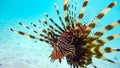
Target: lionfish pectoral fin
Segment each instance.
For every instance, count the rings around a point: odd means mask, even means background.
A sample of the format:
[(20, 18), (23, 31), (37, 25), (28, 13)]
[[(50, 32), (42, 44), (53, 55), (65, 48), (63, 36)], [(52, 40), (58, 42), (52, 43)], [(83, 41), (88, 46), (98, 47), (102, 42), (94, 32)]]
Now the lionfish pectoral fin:
[(26, 37), (40, 41), (42, 41), (43, 43), (43, 41), (49, 44), (49, 40), (36, 37), (30, 34), (25, 33), (25, 32), (15, 30), (11, 28), (10, 29), (11, 31), (16, 33), (20, 35), (26, 36)]
[(68, 26), (70, 26), (70, 22), (68, 12), (69, 5), (68, 1), (70, 0), (64, 0), (64, 18), (67, 25)]
[(116, 64), (118, 63), (114, 61), (106, 58), (102, 56), (100, 59), (113, 63)]
[(92, 62), (91, 65), (95, 68), (97, 68), (96, 65), (95, 66)]
[(112, 7), (116, 5), (116, 2), (113, 2), (110, 4), (98, 14), (96, 18), (88, 25), (83, 37), (84, 37), (88, 36), (92, 29), (95, 28), (96, 24), (98, 23), (100, 19), (102, 19), (105, 15), (106, 14), (109, 12)]
[(116, 52), (120, 52), (120, 49), (114, 49), (110, 47), (101, 46), (99, 49), (100, 53), (104, 54), (109, 53)]
[(84, 13), (86, 9), (87, 3), (88, 5), (89, 0), (84, 0), (84, 2), (81, 9), (78, 17), (78, 21), (76, 22), (80, 22), (82, 19), (84, 15)]
[(96, 56), (96, 58), (103, 60), (116, 64), (117, 62), (114, 61), (107, 58), (103, 56), (103, 54), (98, 53)]
[(115, 35), (107, 36), (107, 37), (103, 39), (99, 39), (92, 41), (88, 40), (88, 43), (86, 44), (91, 45), (92, 44), (97, 45), (104, 46), (104, 44), (115, 39), (120, 37), (120, 34), (113, 34)]
[[(47, 37), (46, 33), (45, 32), (45, 30), (42, 30), (43, 33), (44, 33), (46, 34), (44, 34), (40, 33), (35, 30), (34, 30), (29, 27), (25, 25), (20, 22), (19, 23), (22, 27), (27, 29), (31, 31), (39, 36), (49, 40), (52, 38)], [(32, 25), (37, 27), (37, 25), (36, 25), (32, 23), (31, 22)]]
[(112, 23), (108, 25), (102, 29), (98, 31), (91, 36), (90, 36), (86, 39), (90, 39), (92, 41), (97, 39), (104, 35), (104, 33), (113, 29), (120, 25), (120, 20), (117, 21)]
[(116, 5), (116, 2), (112, 2), (112, 3), (108, 5), (105, 9), (100, 12), (97, 16), (89, 25), (88, 29), (90, 29), (90, 30), (95, 27), (95, 26), (101, 18), (105, 16), (105, 14), (107, 14), (110, 10), (112, 7)]

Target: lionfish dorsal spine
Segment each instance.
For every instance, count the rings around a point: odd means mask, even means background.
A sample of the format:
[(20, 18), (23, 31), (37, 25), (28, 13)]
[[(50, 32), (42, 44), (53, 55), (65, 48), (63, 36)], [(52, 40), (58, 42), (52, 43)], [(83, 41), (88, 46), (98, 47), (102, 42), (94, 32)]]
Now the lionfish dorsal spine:
[[(36, 28), (40, 30), (41, 31), (42, 31), (41, 27), (40, 27), (37, 25), (31, 22), (31, 25)], [(43, 28), (43, 30), (44, 30), (44, 29)], [(45, 31), (46, 31), (46, 30), (45, 29)]]
[(61, 31), (60, 31), (51, 25), (50, 25), (46, 19), (41, 19), (43, 20), (39, 20), (39, 22), (45, 25), (48, 31), (51, 30), (55, 33), (55, 32), (59, 34), (61, 34)]
[(60, 31), (64, 32), (63, 28), (61, 28), (51, 17), (50, 18), (48, 14), (45, 14), (46, 17), (57, 27)]
[[(77, 0), (72, 0), (72, 1), (68, 3), (68, 17), (70, 24), (71, 27), (74, 28), (77, 20), (76, 17), (76, 12), (77, 4)], [(69, 5), (69, 3), (70, 3), (70, 4)]]
[(46, 29), (42, 29), (42, 28), (33, 23), (31, 23), (32, 26), (36, 28), (40, 31), (47, 35), (48, 33)]
[[(56, 32), (50, 31), (47, 27), (47, 30), (45, 29), (40, 28), (40, 27), (33, 23), (31, 23), (31, 25), (38, 29), (42, 32), (42, 34), (38, 34), (39, 36), (44, 37), (44, 38), (49, 40), (50, 42), (51, 38), (50, 39), (49, 35), (54, 34), (55, 37), (59, 36), (58, 35), (54, 33)], [(53, 30), (54, 30), (54, 29), (53, 28)], [(33, 31), (33, 30), (32, 29), (32, 31)], [(37, 33), (38, 33), (38, 32), (37, 31)], [(44, 34), (45, 34), (45, 35), (44, 36)], [(47, 35), (49, 36), (46, 36)]]
[(60, 15), (60, 14), (57, 4), (54, 4), (54, 6), (56, 10), (58, 17), (65, 31), (66, 28), (61, 16)]
[(19, 23), (22, 27), (27, 29), (31, 31), (41, 37), (45, 38), (47, 40), (51, 40), (51, 38), (47, 36), (47, 33), (46, 35), (38, 32), (37, 31), (32, 29), (29, 27), (25, 25), (20, 22)]

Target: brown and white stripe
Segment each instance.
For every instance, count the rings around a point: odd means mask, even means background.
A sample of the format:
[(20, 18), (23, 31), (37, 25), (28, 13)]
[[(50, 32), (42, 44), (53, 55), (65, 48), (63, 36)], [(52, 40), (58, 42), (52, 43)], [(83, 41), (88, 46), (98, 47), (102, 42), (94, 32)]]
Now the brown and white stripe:
[(100, 12), (97, 16), (88, 26), (89, 26), (88, 29), (91, 29), (95, 27), (95, 26), (102, 17), (106, 15), (104, 14), (107, 14), (110, 10), (112, 7), (116, 5), (116, 2), (112, 2), (112, 3), (108, 5), (105, 9)]
[(46, 34), (47, 34), (47, 30), (46, 29), (42, 29), (42, 28), (33, 23), (31, 23), (32, 26), (38, 29), (42, 32)]
[(57, 29), (48, 23), (46, 19), (43, 19), (38, 21), (46, 26), (46, 28), (47, 28), (56, 32), (59, 34), (61, 34), (61, 32)]
[(20, 25), (25, 28), (31, 31), (39, 36), (44, 38), (45, 39), (49, 40), (50, 42), (51, 38), (48, 37), (46, 33), (45, 35), (40, 33), (35, 30), (34, 30), (27, 26), (19, 22)]
[(112, 7), (116, 5), (116, 2), (112, 2), (112, 3), (108, 5), (105, 9), (100, 12), (100, 14), (98, 14), (98, 15), (88, 26), (84, 34), (84, 36), (87, 36), (93, 28), (95, 28), (96, 25), (103, 16), (109, 12)]
[(115, 39), (119, 37), (120, 37), (120, 34), (114, 34), (116, 35), (112, 35), (107, 37), (103, 39), (98, 39), (92, 42), (86, 43), (89, 45), (93, 44), (96, 45), (103, 45), (107, 42)]
[(63, 21), (61, 16), (60, 15), (60, 14), (57, 4), (54, 4), (54, 6), (56, 10), (58, 17), (65, 31), (65, 25)]
[(13, 30), (11, 27), (10, 29), (11, 31), (16, 33), (27, 37), (33, 39), (40, 41), (45, 42), (49, 44), (50, 44), (50, 41), (49, 41), (45, 39), (39, 38), (34, 36), (21, 31)]
[(104, 57), (103, 54), (114, 52), (116, 52), (120, 51), (120, 49), (113, 49), (109, 47), (101, 46), (94, 46), (90, 48), (91, 52), (93, 52), (93, 55), (91, 56), (98, 58), (112, 63), (117, 63), (113, 61)]
[(117, 21), (112, 23), (108, 25), (104, 28), (100, 30), (95, 33), (94, 34), (94, 35), (88, 37), (87, 39), (90, 39), (91, 41), (99, 38), (106, 32), (120, 25), (120, 20)]
[(68, 11), (69, 5), (68, 4), (69, 0), (64, 0), (64, 18), (67, 25), (68, 26), (70, 26), (70, 21), (68, 15)]
[(64, 32), (64, 31), (54, 20), (50, 17), (48, 16), (50, 15), (46, 14), (44, 15), (57, 27), (60, 31)]
[(104, 54), (114, 52), (119, 52), (120, 50), (120, 49), (114, 49), (110, 47), (101, 46), (99, 49), (100, 53)]
[(78, 21), (76, 22), (80, 22), (84, 15), (84, 13), (86, 9), (87, 3), (88, 5), (89, 0), (84, 0), (84, 2), (81, 9), (78, 17)]

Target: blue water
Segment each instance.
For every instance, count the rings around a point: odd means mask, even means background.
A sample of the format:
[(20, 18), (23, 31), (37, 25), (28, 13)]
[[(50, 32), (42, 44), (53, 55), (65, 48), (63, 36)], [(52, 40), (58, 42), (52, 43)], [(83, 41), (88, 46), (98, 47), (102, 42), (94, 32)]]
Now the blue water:
[[(50, 55), (52, 51), (52, 49), (48, 44), (41, 42), (35, 40), (29, 39), (25, 37), (14, 33), (9, 30), (11, 27), (17, 30), (21, 30), (27, 32), (31, 34), (33, 34), (33, 33), (23, 28), (19, 25), (18, 26), (18, 22), (21, 22), (31, 27), (30, 23), (33, 22), (36, 24), (40, 25), (38, 21), (40, 19), (45, 18), (44, 14), (47, 13), (53, 18), (57, 21), (59, 21), (57, 17), (56, 16), (55, 8), (54, 8), (53, 4), (56, 3), (58, 4), (61, 15), (62, 17), (63, 15), (63, 1), (61, 0), (0, 0), (0, 68), (69, 68), (69, 66), (66, 62), (64, 58), (61, 64), (59, 64), (57, 60), (53, 63), (50, 62), (49, 54)], [(115, 1), (117, 2), (117, 6), (116, 6), (101, 20), (100, 21), (96, 28), (96, 30), (93, 30), (93, 34), (97, 29), (100, 29), (107, 25), (120, 19), (120, 0), (90, 0), (89, 5), (88, 3), (86, 14), (86, 23), (88, 23), (103, 9), (112, 2)], [(95, 65), (99, 68), (120, 68), (120, 53), (112, 53), (108, 54), (105, 54), (106, 57), (113, 60), (117, 62), (117, 64), (113, 64), (105, 61), (93, 58), (93, 61)], [(106, 46), (109, 46), (115, 48), (120, 48), (119, 42), (120, 38), (118, 38), (114, 40), (107, 43)], [(105, 36), (120, 33), (119, 30), (120, 30), (120, 26), (116, 28), (105, 34)], [(83, 2), (83, 0), (79, 0), (79, 7), (76, 9), (80, 9), (81, 6)], [(91, 64), (88, 68), (92, 68)]]

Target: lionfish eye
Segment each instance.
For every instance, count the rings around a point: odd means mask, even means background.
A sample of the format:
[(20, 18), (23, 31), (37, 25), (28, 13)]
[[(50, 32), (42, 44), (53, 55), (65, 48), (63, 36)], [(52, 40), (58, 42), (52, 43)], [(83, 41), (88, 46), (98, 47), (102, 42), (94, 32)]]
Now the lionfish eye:
[[(37, 28), (38, 29), (42, 32), (40, 34), (38, 31), (31, 28), (21, 23), (18, 24), (31, 31), (39, 36), (40, 36), (40, 38), (30, 34), (20, 31), (15, 30), (11, 28), (10, 29), (11, 31), (24, 36), (37, 40), (41, 42), (44, 42), (52, 46), (53, 50), (50, 56), (49, 56), (51, 59), (51, 61), (59, 60), (60, 64), (62, 60), (62, 58), (66, 57), (67, 62), (70, 66), (70, 68), (87, 68), (88, 65), (93, 65), (94, 68), (98, 68), (97, 67), (93, 62), (92, 59), (93, 57), (99, 59), (107, 61), (112, 63), (116, 63), (116, 62), (105, 57), (104, 54), (109, 53), (115, 52), (119, 52), (120, 50), (120, 49), (115, 49), (104, 45), (107, 43), (119, 37), (120, 37), (120, 34), (114, 34), (110, 36), (107, 36), (104, 38), (101, 37), (105, 35), (105, 33), (115, 28), (119, 25), (120, 25), (120, 20), (114, 22), (104, 27), (92, 34), (92, 35), (90, 34), (95, 27), (104, 16), (116, 5), (116, 1), (111, 3), (104, 9), (88, 24), (83, 25), (84, 22), (81, 22), (84, 20), (84, 16), (86, 8), (86, 7), (88, 4), (89, 0), (84, 0), (84, 1), (80, 10), (80, 12), (78, 15), (77, 11), (80, 8), (77, 8), (78, 3), (77, 0), (64, 0), (64, 19), (63, 21), (63, 16), (62, 18), (60, 12), (56, 3), (54, 6), (59, 19), (60, 23), (56, 23), (55, 19), (51, 18), (48, 14), (45, 14), (45, 18), (41, 20), (39, 20), (40, 23), (44, 25), (45, 28), (40, 28), (43, 26), (39, 26), (33, 23), (31, 23), (33, 27)], [(61, 24), (62, 26), (58, 25)], [(46, 19), (47, 17), (47, 21)]]

